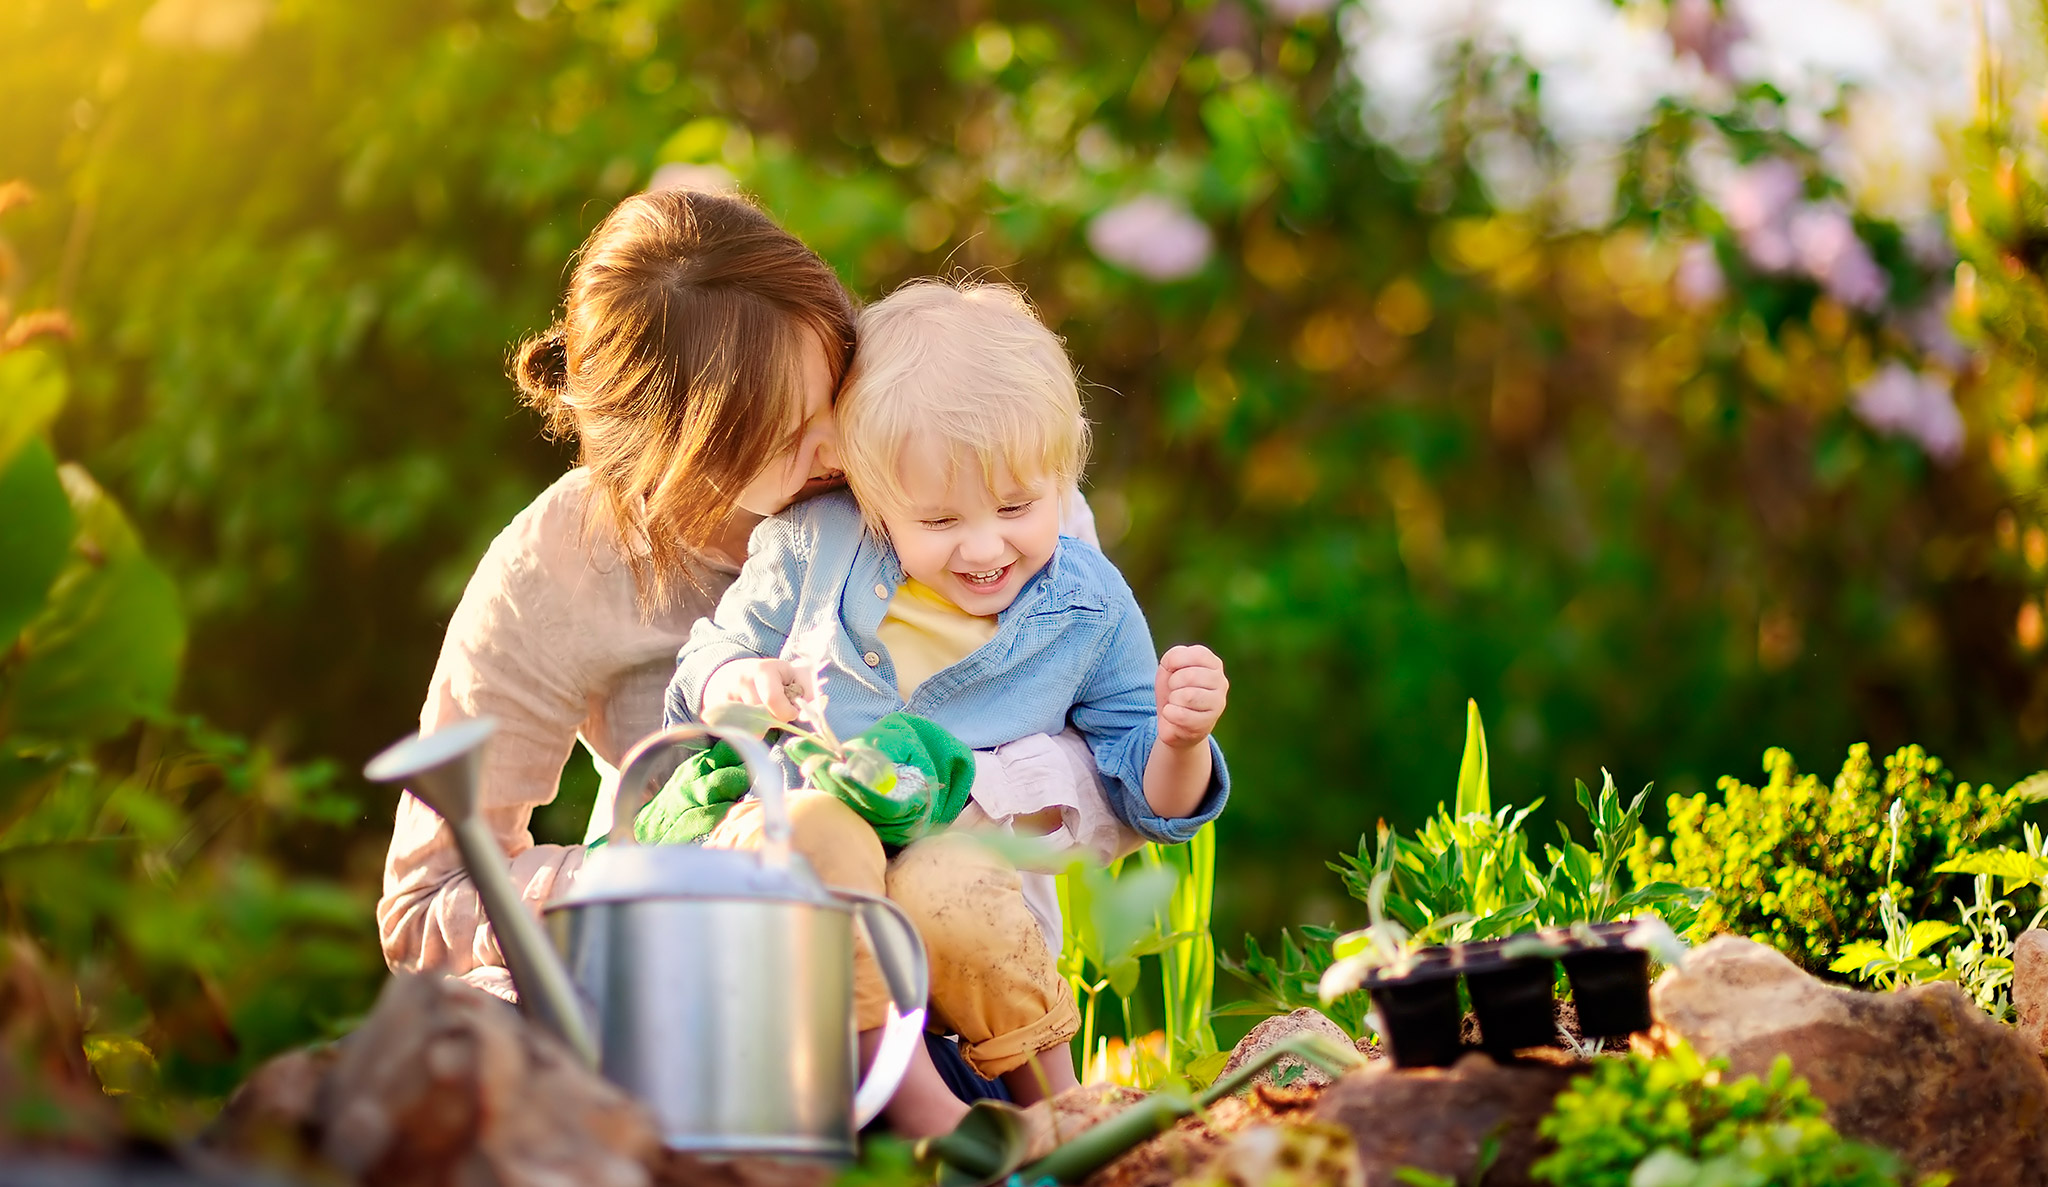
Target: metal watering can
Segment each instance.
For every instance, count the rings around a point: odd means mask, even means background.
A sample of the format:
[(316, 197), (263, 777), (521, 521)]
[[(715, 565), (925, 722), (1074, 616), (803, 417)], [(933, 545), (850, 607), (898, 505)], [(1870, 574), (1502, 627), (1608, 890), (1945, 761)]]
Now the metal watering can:
[[(486, 717), (399, 742), (369, 762), (364, 775), (375, 782), (401, 782), (449, 823), (528, 1014), (653, 1111), (669, 1148), (703, 1154), (853, 1158), (856, 1134), (893, 1096), (922, 1037), (929, 974), (922, 942), (903, 912), (883, 898), (823, 886), (791, 846), (782, 770), (758, 739), (736, 730), (688, 724), (664, 730), (638, 743), (623, 764), (607, 844), (591, 852), (569, 888), (545, 906), (546, 936), (510, 881), (508, 860), (476, 810), (478, 758), (497, 723)], [(758, 852), (636, 843), (632, 821), (649, 796), (680, 764), (686, 744), (716, 737), (738, 749), (764, 813), (764, 844)], [(864, 925), (891, 997), (890, 1016), (870, 1069), (859, 1083), (852, 1003), (855, 919)]]

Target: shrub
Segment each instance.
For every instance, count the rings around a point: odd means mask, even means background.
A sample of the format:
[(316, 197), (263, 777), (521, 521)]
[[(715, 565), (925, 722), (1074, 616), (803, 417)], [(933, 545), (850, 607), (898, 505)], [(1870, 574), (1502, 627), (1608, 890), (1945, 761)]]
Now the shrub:
[(1563, 1187), (1638, 1187), (1651, 1182), (1661, 1185), (1706, 1184), (1800, 1187), (1881, 1187), (1899, 1183), (1899, 1165), (1892, 1154), (1842, 1138), (1824, 1118), (1824, 1108), (1781, 1055), (1766, 1080), (1750, 1076), (1728, 1081), (1724, 1060), (1704, 1061), (1683, 1044), (1669, 1056), (1598, 1061), (1592, 1072), (1573, 1081), (1538, 1127), (1540, 1134), (1557, 1148), (1533, 1167), (1536, 1179)]
[[(2025, 797), (2019, 787), (2002, 793), (1956, 781), (1940, 759), (1910, 745), (1877, 764), (1865, 744), (1856, 744), (1831, 785), (1798, 772), (1791, 754), (1774, 747), (1764, 755), (1765, 783), (1759, 788), (1727, 776), (1720, 780), (1721, 802), (1710, 802), (1705, 794), (1669, 799), (1669, 838), (1639, 840), (1629, 861), (1637, 882), (1671, 881), (1712, 891), (1689, 935), (1696, 940), (1725, 930), (1771, 944), (1811, 971), (1823, 972), (1844, 942), (1882, 932), (1880, 898), (1888, 885), (1899, 910), (1912, 919), (1956, 918), (1952, 899), (1964, 884), (1934, 870), (1966, 848), (1978, 847), (2016, 831)], [(1886, 813), (1895, 798), (1903, 804), (1895, 869), (1887, 879), (1892, 850)]]

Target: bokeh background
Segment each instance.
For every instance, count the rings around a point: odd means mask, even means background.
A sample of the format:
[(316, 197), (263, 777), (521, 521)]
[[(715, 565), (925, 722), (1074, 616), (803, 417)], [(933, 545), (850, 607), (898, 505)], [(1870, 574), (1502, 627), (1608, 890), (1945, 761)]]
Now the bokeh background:
[[(52, 448), (122, 507), (165, 588), (131, 638), (134, 694), (90, 726), (33, 725), (23, 647), (0, 664), (0, 733), (42, 766), (1, 773), (9, 918), (105, 982), (96, 1031), (216, 1091), (256, 1057), (365, 1008), (379, 971), (368, 917), (393, 801), (355, 776), (364, 758), (412, 727), (447, 615), (490, 537), (574, 458), (519, 407), (504, 371), (508, 346), (551, 320), (574, 245), (619, 197), (655, 185), (740, 188), (820, 251), (864, 298), (926, 273), (995, 275), (1024, 285), (1080, 363), (1099, 437), (1087, 493), (1162, 642), (1206, 640), (1228, 659), (1235, 696), (1222, 732), (1238, 788), (1220, 832), (1218, 937), (1357, 917), (1325, 862), (1383, 819), (1408, 826), (1452, 791), (1469, 696), (1487, 716), (1496, 802), (1543, 799), (1570, 825), (1573, 777), (1690, 793), (1757, 767), (1772, 744), (1830, 771), (1850, 742), (1922, 743), (1969, 779), (2006, 783), (2048, 763), (2036, 398), (2041, 331), (2040, 50), (2033, 8), (1982, 0), (1251, 0), (1001, 3), (975, 0), (0, 0), (0, 183), (1, 330), (56, 330), (6, 360), (17, 408), (39, 391)], [(577, 836), (595, 779), (580, 761), (537, 832)], [(57, 844), (103, 865), (34, 865)], [(20, 790), (62, 786), (53, 810)]]

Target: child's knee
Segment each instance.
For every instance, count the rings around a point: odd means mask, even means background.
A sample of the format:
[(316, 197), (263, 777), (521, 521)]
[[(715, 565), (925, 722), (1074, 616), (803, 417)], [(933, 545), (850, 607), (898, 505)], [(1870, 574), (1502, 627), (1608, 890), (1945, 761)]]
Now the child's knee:
[(1046, 950), (1042, 936), (1023, 898), (1016, 869), (982, 843), (961, 834), (942, 834), (913, 842), (889, 865), (887, 877), (888, 894), (916, 924), (935, 962), (957, 951), (986, 957), (989, 948), (1022, 939), (1035, 943), (1041, 953)]
[(833, 795), (815, 792), (795, 792), (788, 797), (792, 848), (802, 855), (823, 883), (878, 895), (884, 893), (887, 859), (873, 827), (847, 804)]

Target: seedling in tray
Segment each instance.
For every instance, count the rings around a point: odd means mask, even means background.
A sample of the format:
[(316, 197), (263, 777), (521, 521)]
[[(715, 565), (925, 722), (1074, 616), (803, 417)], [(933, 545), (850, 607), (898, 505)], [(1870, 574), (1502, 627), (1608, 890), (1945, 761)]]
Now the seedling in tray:
[(1556, 965), (1561, 962), (1572, 989), (1582, 1036), (1620, 1038), (1650, 1026), (1649, 984), (1652, 953), (1674, 964), (1684, 950), (1666, 925), (1657, 917), (1539, 929), (1503, 939), (1419, 947), (1398, 926), (1376, 914), (1374, 926), (1343, 938), (1350, 948), (1322, 980), (1321, 991), (1326, 1000), (1363, 987), (1369, 992), (1391, 1057), (1401, 1067), (1447, 1066), (1461, 1054), (1459, 979), (1463, 977), (1486, 1049), (1499, 1056), (1552, 1040)]

